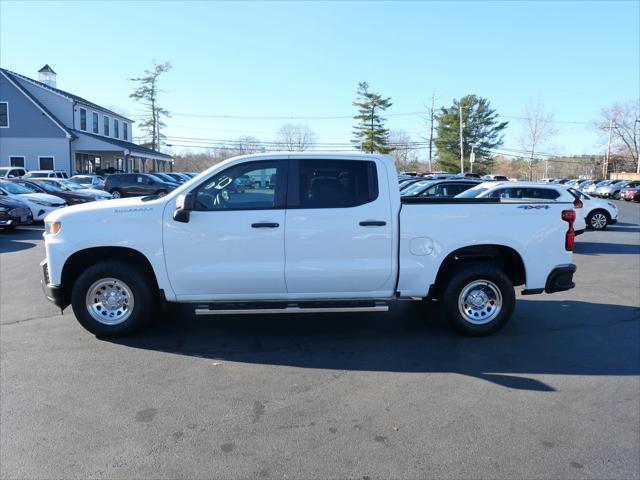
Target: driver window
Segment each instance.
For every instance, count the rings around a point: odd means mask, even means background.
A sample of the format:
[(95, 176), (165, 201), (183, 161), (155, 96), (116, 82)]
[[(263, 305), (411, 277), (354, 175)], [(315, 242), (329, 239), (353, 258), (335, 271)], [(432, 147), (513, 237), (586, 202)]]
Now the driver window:
[(237, 165), (229, 168), (209, 179), (195, 191), (195, 209), (199, 211), (232, 210), (276, 209), (275, 194), (279, 167), (277, 161), (262, 161)]

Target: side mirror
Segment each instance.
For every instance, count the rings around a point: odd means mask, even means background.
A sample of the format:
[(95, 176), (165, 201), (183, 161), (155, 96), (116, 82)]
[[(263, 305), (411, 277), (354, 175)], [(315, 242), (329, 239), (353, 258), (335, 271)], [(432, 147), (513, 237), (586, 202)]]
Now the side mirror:
[(178, 195), (176, 202), (176, 208), (173, 215), (174, 220), (180, 222), (184, 223), (188, 223), (190, 219), (190, 211), (194, 210), (195, 204), (195, 197), (193, 193), (186, 193), (188, 194)]

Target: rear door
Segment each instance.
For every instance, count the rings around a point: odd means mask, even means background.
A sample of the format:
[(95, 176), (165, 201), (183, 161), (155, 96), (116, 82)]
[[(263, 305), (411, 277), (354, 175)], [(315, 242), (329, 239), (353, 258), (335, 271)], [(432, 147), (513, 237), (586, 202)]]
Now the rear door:
[[(287, 203), (285, 240), (286, 250), (285, 274), (289, 294), (313, 297), (315, 293), (326, 297), (328, 293), (334, 293), (335, 297), (377, 295), (389, 288), (392, 270), (393, 243), (392, 239), (393, 229), (387, 174), (382, 162), (375, 160), (291, 159)], [(379, 173), (383, 180), (378, 182)]]

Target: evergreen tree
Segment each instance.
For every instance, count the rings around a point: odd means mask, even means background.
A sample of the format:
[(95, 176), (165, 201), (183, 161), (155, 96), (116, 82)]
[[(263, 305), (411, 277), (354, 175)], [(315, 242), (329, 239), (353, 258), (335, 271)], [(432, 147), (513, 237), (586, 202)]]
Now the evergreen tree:
[(365, 82), (359, 82), (357, 95), (358, 99), (352, 103), (358, 108), (358, 114), (353, 117), (359, 123), (353, 127), (354, 129), (353, 134), (355, 138), (352, 141), (361, 151), (372, 153), (388, 153), (392, 150), (389, 146), (389, 130), (384, 127), (384, 118), (379, 115), (392, 105), (391, 98), (382, 98), (381, 95), (369, 91), (369, 85)]
[(438, 153), (438, 167), (452, 173), (460, 171), (460, 106), (462, 107), (464, 160), (465, 172), (470, 170), (470, 160), (471, 145), (474, 144), (475, 157), (474, 172), (481, 173), (490, 173), (493, 162), (493, 155), (490, 150), (503, 145), (503, 132), (509, 122), (499, 122), (497, 113), (491, 108), (490, 103), (487, 99), (473, 95), (468, 95), (458, 100), (454, 99), (451, 107), (442, 107), (437, 117), (437, 135), (435, 142)]
[(158, 95), (160, 91), (158, 87), (158, 80), (161, 75), (171, 69), (171, 65), (168, 61), (162, 64), (155, 64), (152, 70), (146, 70), (144, 76), (128, 79), (139, 84), (134, 92), (129, 95), (136, 101), (142, 102), (145, 109), (140, 122), (137, 127), (147, 134), (147, 141), (142, 145), (155, 150), (159, 150), (163, 136), (160, 130), (166, 125), (162, 119), (170, 116), (170, 112), (159, 106)]

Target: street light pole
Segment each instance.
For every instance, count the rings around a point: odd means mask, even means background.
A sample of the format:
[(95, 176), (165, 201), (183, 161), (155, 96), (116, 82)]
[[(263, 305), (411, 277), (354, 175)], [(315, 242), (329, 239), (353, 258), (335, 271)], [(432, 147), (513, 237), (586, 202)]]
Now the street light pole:
[(460, 173), (463, 174), (464, 172), (464, 158), (463, 135), (463, 123), (462, 110), (462, 106), (460, 103), (459, 108), (459, 114), (460, 136)]

